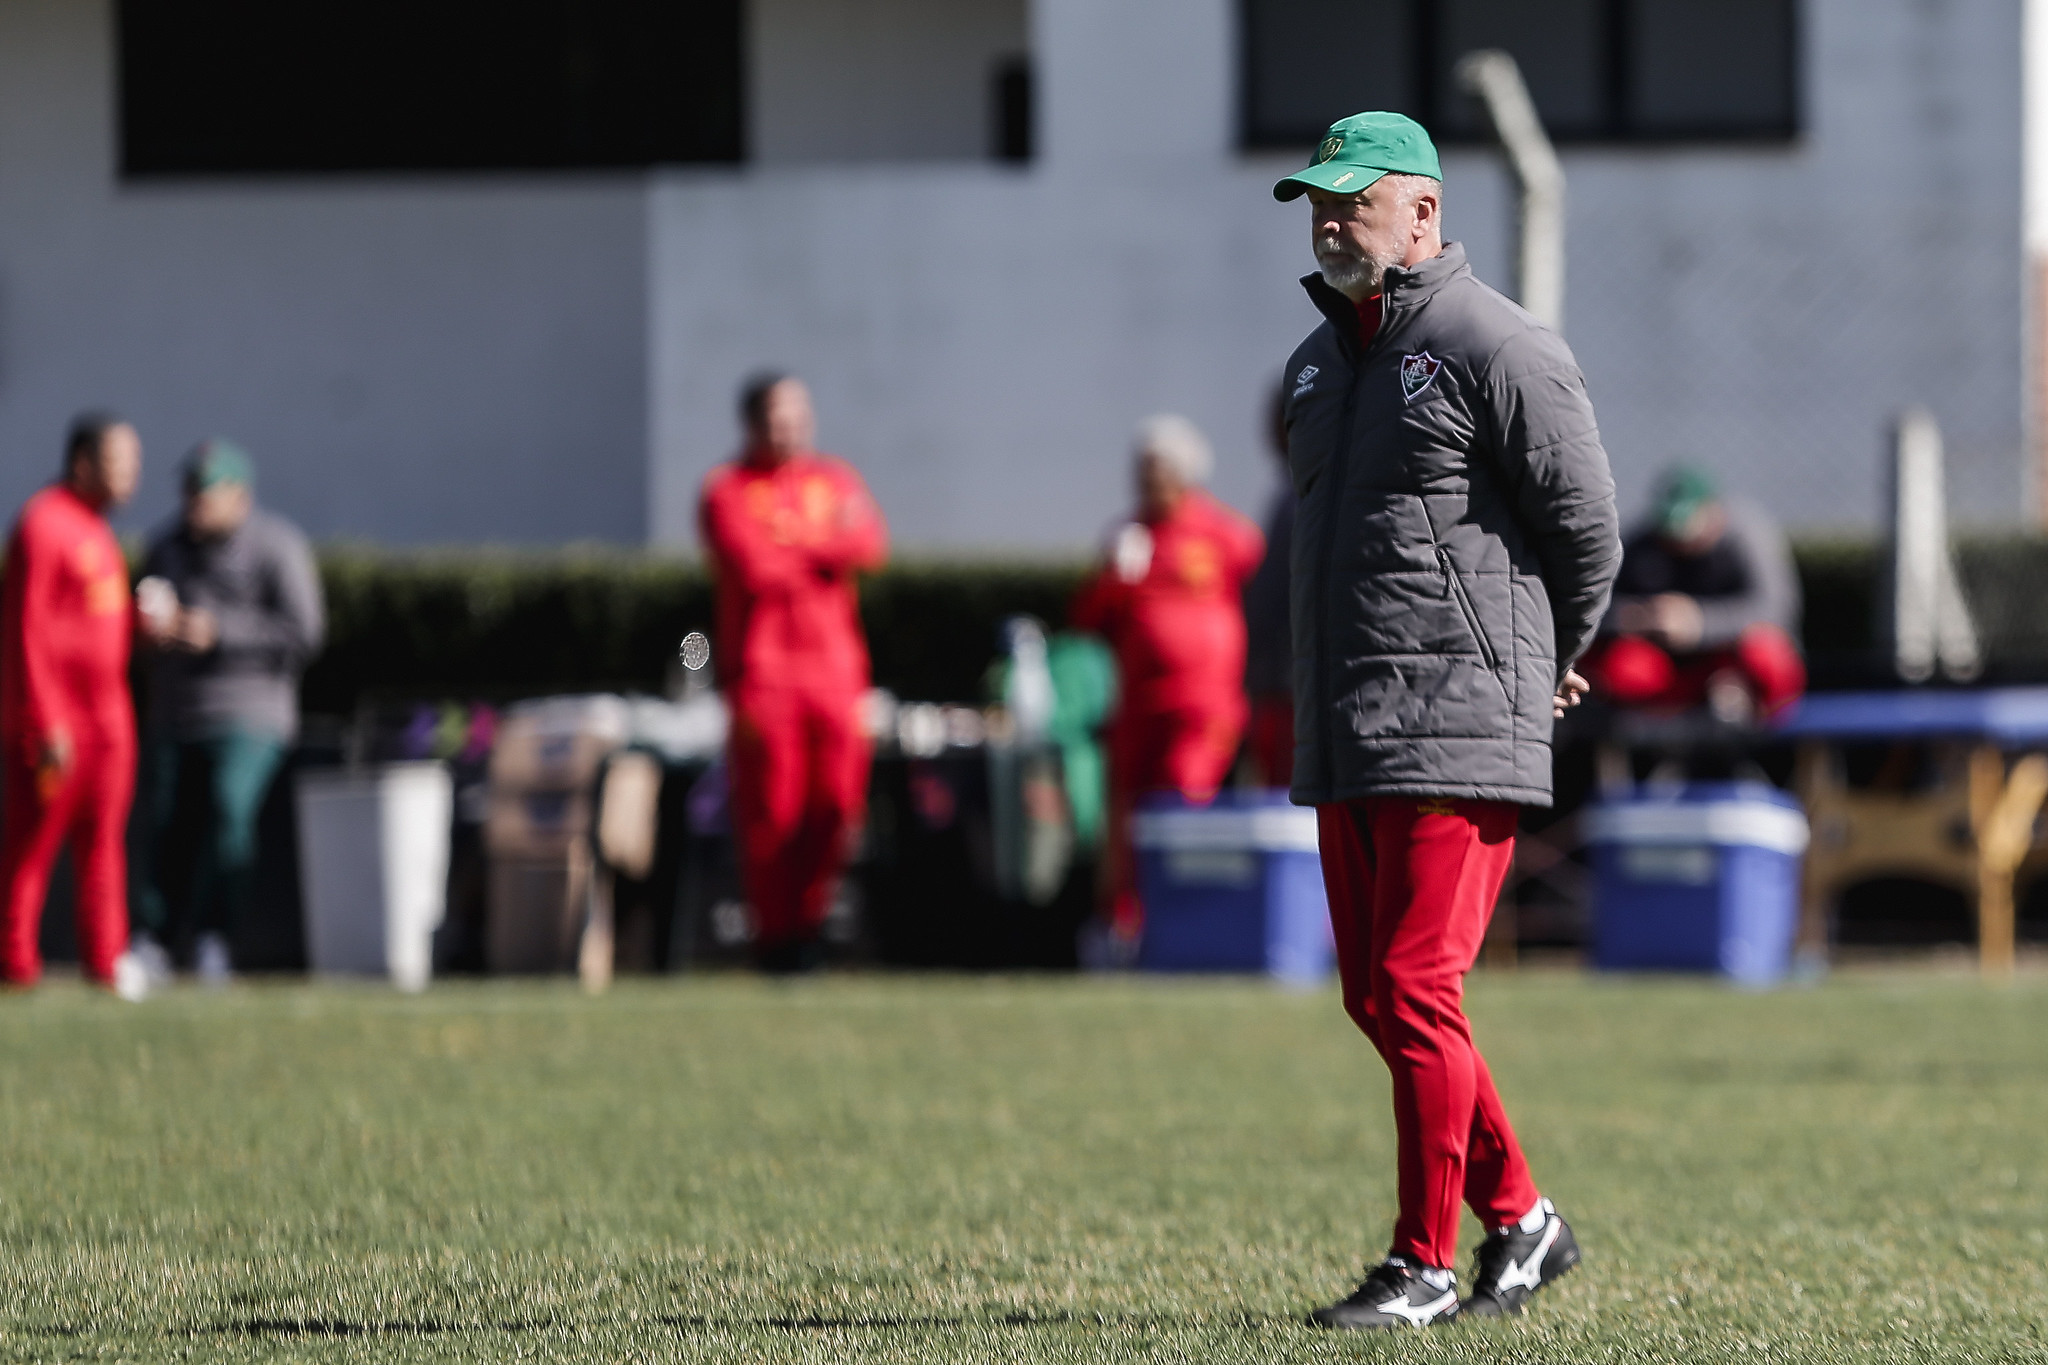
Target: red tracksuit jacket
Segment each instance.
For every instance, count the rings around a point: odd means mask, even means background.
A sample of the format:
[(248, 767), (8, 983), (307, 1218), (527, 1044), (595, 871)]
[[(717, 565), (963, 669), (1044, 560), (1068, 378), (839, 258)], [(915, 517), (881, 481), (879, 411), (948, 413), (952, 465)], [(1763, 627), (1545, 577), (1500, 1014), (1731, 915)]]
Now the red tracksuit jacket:
[(1075, 627), (1103, 634), (1113, 644), (1120, 670), (1121, 711), (1130, 715), (1242, 705), (1246, 645), (1241, 588), (1263, 558), (1264, 537), (1250, 521), (1201, 490), (1189, 490), (1166, 519), (1144, 524), (1152, 539), (1150, 562), (1136, 581), (1126, 582), (1113, 562), (1083, 588), (1070, 616)]
[(66, 487), (56, 484), (34, 495), (24, 507), (7, 550), (4, 587), (0, 587), (0, 738), (10, 762), (36, 764), (45, 743), (61, 734), (80, 750), (111, 741), (117, 748), (132, 743), (134, 720), (127, 678), (133, 627), (133, 612), (125, 557), (102, 515)]
[(849, 464), (830, 456), (809, 452), (771, 466), (751, 456), (714, 470), (706, 480), (700, 508), (701, 532), (717, 573), (718, 672), (723, 685), (746, 688), (798, 687), (851, 694), (865, 690), (869, 681), (869, 658), (858, 614), (855, 573), (882, 564), (887, 550), (887, 526), (859, 476)]

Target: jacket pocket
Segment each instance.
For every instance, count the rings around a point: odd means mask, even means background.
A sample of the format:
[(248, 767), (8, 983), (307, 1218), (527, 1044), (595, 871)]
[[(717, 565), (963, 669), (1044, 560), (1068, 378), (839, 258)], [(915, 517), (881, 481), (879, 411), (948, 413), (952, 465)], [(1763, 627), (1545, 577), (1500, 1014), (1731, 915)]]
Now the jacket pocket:
[(1455, 599), (1463, 615), (1469, 631), (1487, 668), (1497, 674), (1499, 667), (1498, 657), (1464, 585), (1452, 565), (1448, 550), (1439, 544), (1434, 551), (1444, 574), (1449, 595)]

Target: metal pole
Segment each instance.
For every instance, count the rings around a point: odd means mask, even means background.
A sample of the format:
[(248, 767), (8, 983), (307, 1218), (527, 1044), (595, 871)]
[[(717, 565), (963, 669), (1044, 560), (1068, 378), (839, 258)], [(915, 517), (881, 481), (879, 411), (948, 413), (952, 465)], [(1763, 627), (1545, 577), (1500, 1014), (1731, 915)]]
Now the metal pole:
[(2026, 448), (2022, 476), (2032, 522), (2037, 527), (2048, 527), (2048, 0), (2023, 0), (2021, 9), (2022, 131), (2023, 322), (2021, 343), (2023, 360), (2022, 402)]
[(1890, 635), (1896, 673), (1907, 682), (1928, 681), (1937, 671), (1953, 681), (1971, 681), (1982, 671), (1982, 650), (1953, 562), (1945, 506), (1944, 456), (1941, 434), (1931, 413), (1917, 406), (1900, 415), (1895, 439), (1892, 491)]
[(1520, 190), (1517, 284), (1520, 304), (1539, 320), (1562, 333), (1565, 290), (1565, 175), (1512, 55), (1499, 49), (1468, 52), (1456, 65), (1459, 87), (1482, 102)]

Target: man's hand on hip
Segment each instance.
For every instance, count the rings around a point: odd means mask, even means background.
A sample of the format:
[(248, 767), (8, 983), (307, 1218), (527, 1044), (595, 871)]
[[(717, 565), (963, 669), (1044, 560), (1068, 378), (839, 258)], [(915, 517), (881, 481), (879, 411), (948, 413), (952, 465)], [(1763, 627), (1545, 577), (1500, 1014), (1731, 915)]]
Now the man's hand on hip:
[(1553, 718), (1561, 718), (1567, 710), (1578, 705), (1590, 690), (1590, 683), (1574, 669), (1568, 669), (1558, 687), (1553, 700)]

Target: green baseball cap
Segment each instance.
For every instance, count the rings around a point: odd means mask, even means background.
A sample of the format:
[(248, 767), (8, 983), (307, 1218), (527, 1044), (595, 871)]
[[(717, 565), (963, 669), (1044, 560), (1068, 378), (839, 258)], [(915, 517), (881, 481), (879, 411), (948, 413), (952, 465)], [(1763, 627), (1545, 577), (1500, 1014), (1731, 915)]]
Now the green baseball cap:
[(218, 438), (213, 438), (202, 442), (191, 451), (185, 463), (184, 483), (187, 493), (200, 492), (222, 484), (254, 486), (254, 462), (245, 451), (231, 442)]
[(1660, 528), (1667, 535), (1682, 535), (1701, 510), (1718, 500), (1719, 490), (1714, 478), (1704, 470), (1695, 466), (1679, 465), (1668, 474), (1659, 495), (1655, 515)]
[(1388, 173), (1410, 174), (1443, 180), (1438, 154), (1427, 132), (1416, 121), (1398, 113), (1375, 111), (1356, 114), (1331, 124), (1309, 167), (1276, 183), (1274, 197), (1283, 203), (1299, 198), (1311, 188), (1346, 194), (1360, 192)]

